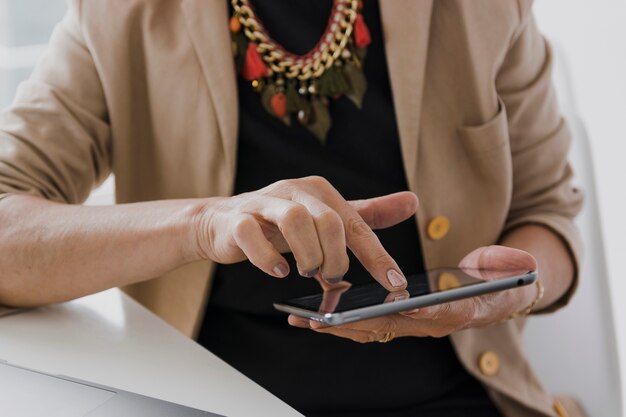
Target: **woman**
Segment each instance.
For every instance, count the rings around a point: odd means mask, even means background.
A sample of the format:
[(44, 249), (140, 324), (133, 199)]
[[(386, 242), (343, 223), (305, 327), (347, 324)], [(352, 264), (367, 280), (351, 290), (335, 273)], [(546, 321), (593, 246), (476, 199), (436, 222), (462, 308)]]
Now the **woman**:
[[(0, 303), (11, 307), (30, 306), (66, 300), (116, 286), (125, 286), (128, 293), (306, 415), (461, 416), (566, 416), (566, 411), (545, 392), (529, 367), (520, 346), (521, 319), (511, 317), (554, 310), (566, 304), (575, 289), (579, 242), (572, 220), (580, 208), (581, 196), (570, 184), (571, 172), (565, 158), (570, 136), (558, 112), (550, 80), (550, 54), (532, 19), (529, 2), (398, 1), (391, 2), (323, 1), (74, 1), (52, 39), (50, 50), (0, 121), (0, 252)], [(334, 328), (320, 328), (290, 316), (289, 323), (270, 307), (273, 300), (318, 291), (318, 280), (335, 286), (343, 277), (356, 284), (374, 279), (391, 291), (405, 288), (405, 274), (461, 263), (471, 267), (519, 267), (540, 270), (539, 285)], [(118, 206), (94, 208), (76, 206), (111, 172), (115, 172)]]

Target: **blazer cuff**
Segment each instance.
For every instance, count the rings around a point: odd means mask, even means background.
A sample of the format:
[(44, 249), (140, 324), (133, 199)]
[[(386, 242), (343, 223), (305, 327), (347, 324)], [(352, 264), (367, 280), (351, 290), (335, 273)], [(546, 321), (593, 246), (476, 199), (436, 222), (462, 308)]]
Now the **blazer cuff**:
[(503, 235), (505, 235), (517, 228), (528, 225), (536, 225), (541, 226), (549, 230), (559, 237), (565, 246), (570, 256), (574, 271), (573, 279), (570, 286), (563, 295), (552, 304), (532, 314), (541, 314), (553, 312), (567, 305), (573, 296), (578, 286), (582, 257), (582, 241), (578, 230), (574, 223), (571, 219), (555, 214), (544, 213), (546, 214), (535, 214), (522, 217), (509, 222), (505, 226)]

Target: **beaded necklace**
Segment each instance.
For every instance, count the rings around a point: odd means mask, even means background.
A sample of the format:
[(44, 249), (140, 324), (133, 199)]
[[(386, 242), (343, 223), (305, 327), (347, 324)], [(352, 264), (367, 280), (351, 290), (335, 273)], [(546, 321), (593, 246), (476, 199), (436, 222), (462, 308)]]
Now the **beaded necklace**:
[(256, 14), (249, 0), (231, 0), (232, 14), (229, 22), (237, 70), (243, 78), (251, 83), (252, 88), (260, 94), (263, 106), (270, 113), (290, 126), (293, 116), (323, 143), (331, 126), (331, 119), (328, 107), (329, 99), (336, 99), (344, 95), (360, 109), (367, 86), (362, 69), (367, 47), (371, 42), (370, 33), (360, 12), (363, 6), (361, 0), (334, 0), (326, 30), (314, 48), (304, 55), (296, 55), (286, 50), (271, 37)]

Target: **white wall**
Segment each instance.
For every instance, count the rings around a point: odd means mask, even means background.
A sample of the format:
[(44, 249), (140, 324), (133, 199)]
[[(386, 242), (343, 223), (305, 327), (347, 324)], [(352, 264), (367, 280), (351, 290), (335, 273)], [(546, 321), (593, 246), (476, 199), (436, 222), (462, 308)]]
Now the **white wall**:
[[(626, 0), (535, 0), (535, 13), (540, 27), (544, 33), (565, 55), (570, 64), (569, 70), (572, 78), (578, 111), (587, 127), (592, 147), (592, 157), (595, 165), (601, 217), (606, 246), (608, 266), (620, 348), (622, 375), (626, 377), (626, 239), (626, 127), (624, 122), (626, 118)], [(626, 398), (626, 381), (623, 382), (623, 398)]]
[[(65, 0), (0, 0), (0, 109), (10, 105), (15, 95), (18, 84), (29, 76), (35, 64), (45, 51), (48, 40), (56, 23), (62, 19), (66, 9)], [(113, 178), (109, 178), (100, 188), (93, 193), (86, 204), (111, 204), (114, 199), (114, 189)]]
[(12, 100), (18, 83), (29, 75), (34, 64), (44, 50), (53, 27), (62, 17), (65, 11), (65, 0), (0, 0), (0, 108), (7, 106)]

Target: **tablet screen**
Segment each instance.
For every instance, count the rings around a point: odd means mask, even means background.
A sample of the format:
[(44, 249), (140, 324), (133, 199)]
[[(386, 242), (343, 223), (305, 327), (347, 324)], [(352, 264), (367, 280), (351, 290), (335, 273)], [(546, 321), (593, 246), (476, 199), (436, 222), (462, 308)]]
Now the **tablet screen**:
[(353, 286), (348, 289), (331, 290), (323, 293), (293, 299), (280, 303), (305, 310), (323, 313), (338, 313), (395, 301), (402, 299), (417, 297), (437, 292), (443, 292), (458, 288), (480, 284), (486, 281), (483, 277), (491, 281), (523, 274), (528, 271), (492, 271), (449, 268), (443, 268), (428, 271), (424, 273), (407, 276), (408, 285), (406, 291), (391, 293), (374, 280), (372, 283)]

